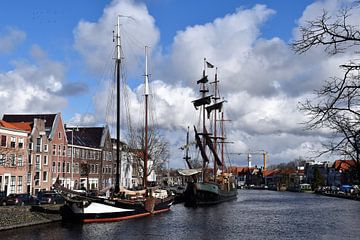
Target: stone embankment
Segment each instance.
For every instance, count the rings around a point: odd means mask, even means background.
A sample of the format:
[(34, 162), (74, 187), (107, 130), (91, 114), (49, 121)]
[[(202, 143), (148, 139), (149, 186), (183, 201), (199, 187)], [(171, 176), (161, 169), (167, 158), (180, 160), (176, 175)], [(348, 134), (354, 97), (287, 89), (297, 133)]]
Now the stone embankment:
[(59, 213), (59, 209), (61, 205), (45, 205), (43, 206), (0, 206), (0, 231), (29, 226), (59, 221), (62, 219)]

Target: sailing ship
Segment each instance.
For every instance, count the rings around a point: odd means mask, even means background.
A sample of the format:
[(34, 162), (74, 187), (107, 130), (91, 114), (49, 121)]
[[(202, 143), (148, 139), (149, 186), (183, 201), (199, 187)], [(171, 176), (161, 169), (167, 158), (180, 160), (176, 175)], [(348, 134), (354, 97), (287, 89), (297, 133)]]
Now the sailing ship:
[[(192, 102), (196, 110), (200, 110), (202, 117), (202, 132), (199, 132), (194, 125), (195, 140), (196, 144), (199, 149), (202, 160), (202, 166), (201, 170), (193, 168), (188, 153), (189, 142), (187, 136), (187, 146), (185, 159), (189, 169), (185, 171), (179, 171), (180, 175), (191, 176), (192, 180), (188, 182), (184, 195), (185, 206), (197, 206), (217, 204), (226, 201), (232, 200), (237, 198), (237, 191), (235, 181), (235, 176), (229, 173), (226, 173), (226, 169), (224, 159), (224, 145), (225, 141), (224, 132), (224, 115), (222, 108), (225, 101), (220, 100), (217, 75), (217, 69), (216, 67), (215, 80), (210, 84), (214, 84), (214, 95), (208, 95), (208, 77), (205, 73), (207, 68), (213, 68), (213, 65), (204, 59), (204, 68), (202, 78), (196, 82), (200, 87), (199, 91), (202, 96)], [(206, 127), (206, 119), (209, 119), (211, 114), (213, 115), (213, 134), (209, 133)], [(210, 156), (208, 152), (212, 155), (213, 163), (213, 172), (211, 177), (209, 165), (210, 161)], [(221, 122), (221, 136), (217, 136), (217, 124)], [(221, 160), (218, 154), (217, 144), (221, 143)], [(218, 167), (221, 167), (221, 173), (218, 175)], [(201, 178), (197, 175), (201, 172)], [(218, 118), (221, 112), (221, 119)]]
[(116, 139), (116, 157), (117, 155), (115, 191), (109, 196), (92, 196), (79, 194), (79, 192), (68, 189), (60, 185), (57, 180), (53, 186), (65, 197), (66, 201), (64, 205), (61, 209), (61, 213), (64, 220), (80, 221), (85, 223), (94, 222), (102, 222), (117, 221), (147, 216), (164, 212), (169, 211), (174, 199), (172, 195), (167, 190), (159, 189), (156, 187), (148, 187), (147, 182), (148, 172), (147, 168), (148, 152), (148, 136), (147, 138), (148, 120), (147, 112), (148, 110), (148, 98), (149, 92), (147, 66), (147, 47), (145, 47), (145, 146), (144, 153), (143, 190), (135, 191), (126, 190), (120, 186), (120, 132), (120, 76), (121, 53), (120, 30), (120, 17), (118, 17), (116, 39), (116, 51), (117, 55), (115, 59), (115, 64), (117, 91), (117, 116)]

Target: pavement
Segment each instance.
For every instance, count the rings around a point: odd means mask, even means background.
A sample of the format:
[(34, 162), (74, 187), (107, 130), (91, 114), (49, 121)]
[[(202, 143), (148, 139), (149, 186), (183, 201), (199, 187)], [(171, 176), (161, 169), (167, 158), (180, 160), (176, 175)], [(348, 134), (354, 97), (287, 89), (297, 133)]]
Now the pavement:
[(52, 222), (61, 221), (61, 216), (59, 212), (61, 205), (43, 205), (41, 206), (0, 206), (0, 231), (8, 230), (18, 228), (48, 223)]

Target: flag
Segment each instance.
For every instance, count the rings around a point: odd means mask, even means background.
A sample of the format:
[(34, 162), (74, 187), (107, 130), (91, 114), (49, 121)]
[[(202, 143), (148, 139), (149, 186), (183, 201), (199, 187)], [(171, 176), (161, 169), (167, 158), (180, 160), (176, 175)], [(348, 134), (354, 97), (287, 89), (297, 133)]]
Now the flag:
[(206, 62), (207, 68), (214, 68), (214, 65), (213, 65), (207, 61)]

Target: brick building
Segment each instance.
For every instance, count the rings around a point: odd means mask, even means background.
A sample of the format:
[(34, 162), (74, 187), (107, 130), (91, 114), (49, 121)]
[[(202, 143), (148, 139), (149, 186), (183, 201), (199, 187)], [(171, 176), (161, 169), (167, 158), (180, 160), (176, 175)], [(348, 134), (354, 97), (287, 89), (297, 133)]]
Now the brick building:
[(30, 123), (31, 127), (31, 131), (28, 138), (29, 143), (27, 149), (27, 163), (28, 167), (26, 176), (27, 182), (27, 187), (26, 191), (32, 194), (36, 194), (40, 189), (49, 190), (58, 175), (65, 186), (70, 187), (70, 163), (66, 156), (67, 146), (67, 141), (62, 119), (60, 112), (56, 114), (6, 114), (3, 116), (3, 120), (10, 123), (15, 124)]
[(6, 195), (13, 193), (22, 193), (26, 191), (27, 182), (27, 178), (26, 178), (28, 170), (27, 167), (27, 155), (28, 135), (30, 134), (31, 128), (30, 123), (11, 124), (11, 123), (1, 120), (0, 121), (0, 191), (5, 191)]

